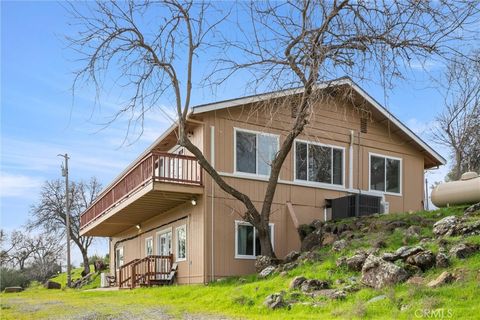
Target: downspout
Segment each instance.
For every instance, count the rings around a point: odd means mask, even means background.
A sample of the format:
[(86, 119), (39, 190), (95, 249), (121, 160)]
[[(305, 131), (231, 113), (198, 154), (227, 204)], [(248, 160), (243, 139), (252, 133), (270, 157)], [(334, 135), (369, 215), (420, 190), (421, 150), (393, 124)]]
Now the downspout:
[[(215, 277), (214, 268), (215, 259), (214, 261), (214, 187), (215, 187), (213, 178), (212, 180), (211, 178), (211, 281), (214, 281)], [(211, 125), (210, 130), (210, 149), (211, 153), (210, 156), (210, 161), (213, 169), (214, 167), (215, 169), (215, 127)]]
[(350, 132), (350, 136), (349, 155), (349, 190), (352, 190), (353, 188), (353, 147), (355, 136), (354, 132), (352, 129)]

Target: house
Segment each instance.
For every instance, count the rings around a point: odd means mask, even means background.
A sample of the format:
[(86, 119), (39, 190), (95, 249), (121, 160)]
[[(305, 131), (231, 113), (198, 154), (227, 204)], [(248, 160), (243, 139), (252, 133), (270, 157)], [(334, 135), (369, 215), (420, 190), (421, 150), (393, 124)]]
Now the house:
[[(242, 204), (221, 190), (209, 176), (204, 173), (194, 157), (177, 145), (176, 128), (174, 124), (119, 175), (81, 216), (81, 235), (109, 237), (112, 272), (125, 283), (136, 277), (147, 277), (151, 273), (156, 280), (160, 271), (164, 277), (173, 263), (177, 266), (177, 283), (204, 283), (228, 276), (254, 273), (254, 261), (260, 250), (254, 228), (239, 217), (244, 210)], [(272, 207), (271, 224), (271, 236), (275, 253), (281, 258), (301, 246), (297, 227), (317, 219), (324, 220), (333, 218), (331, 202), (346, 195), (368, 195), (380, 200), (382, 205), (376, 211), (397, 212), (422, 209), (424, 196), (424, 170), (446, 164), (443, 158), (350, 79), (341, 77), (328, 85), (320, 84), (317, 90), (323, 90), (328, 98), (316, 104), (304, 133), (299, 136), (283, 166)], [(269, 161), (286, 134), (292, 119), (291, 110), (281, 101), (293, 101), (299, 90), (286, 90), (195, 106), (189, 117), (187, 132), (192, 140), (226, 181), (251, 197), (252, 201), (260, 207), (269, 173)], [(166, 261), (144, 259), (150, 255), (170, 258)]]

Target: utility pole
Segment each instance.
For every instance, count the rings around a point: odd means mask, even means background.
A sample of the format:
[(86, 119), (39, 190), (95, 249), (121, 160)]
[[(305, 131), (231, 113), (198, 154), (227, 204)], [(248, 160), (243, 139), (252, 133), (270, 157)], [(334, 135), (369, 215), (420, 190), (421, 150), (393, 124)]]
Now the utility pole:
[(62, 165), (62, 176), (65, 177), (65, 187), (66, 185), (65, 194), (65, 200), (66, 224), (67, 246), (67, 287), (71, 287), (71, 273), (70, 250), (70, 215), (69, 198), (69, 194), (68, 163), (69, 157), (67, 153), (63, 155), (61, 153), (57, 156), (63, 157), (65, 161)]

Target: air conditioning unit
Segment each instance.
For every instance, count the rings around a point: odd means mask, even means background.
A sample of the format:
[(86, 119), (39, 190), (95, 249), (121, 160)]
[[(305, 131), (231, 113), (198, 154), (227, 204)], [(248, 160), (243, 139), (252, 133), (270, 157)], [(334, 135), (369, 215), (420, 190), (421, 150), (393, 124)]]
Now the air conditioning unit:
[(382, 197), (368, 195), (362, 194), (355, 194), (330, 200), (329, 203), (332, 209), (332, 218), (334, 220), (352, 217), (359, 217), (373, 214), (377, 213), (381, 213), (382, 207), (381, 208)]
[(381, 213), (387, 213), (388, 215), (389, 211), (389, 202), (383, 201), (381, 203)]

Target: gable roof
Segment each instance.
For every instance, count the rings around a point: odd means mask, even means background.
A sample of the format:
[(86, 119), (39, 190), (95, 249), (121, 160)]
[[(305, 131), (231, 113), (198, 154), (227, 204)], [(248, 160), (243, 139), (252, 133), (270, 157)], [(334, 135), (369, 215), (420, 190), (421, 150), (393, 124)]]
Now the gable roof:
[[(396, 126), (405, 134), (426, 151), (439, 163), (443, 165), (446, 164), (446, 160), (409, 128), (377, 101), (358, 85), (349, 77), (344, 77), (334, 80), (320, 83), (316, 85), (316, 89), (323, 89), (328, 87), (346, 85), (350, 86), (353, 90), (369, 103), (385, 117), (391, 121)], [(279, 98), (295, 94), (299, 94), (303, 92), (305, 88), (301, 87), (299, 88), (295, 88), (271, 92), (232, 99), (195, 106), (193, 107), (192, 114), (197, 114), (234, 107), (275, 98)]]

